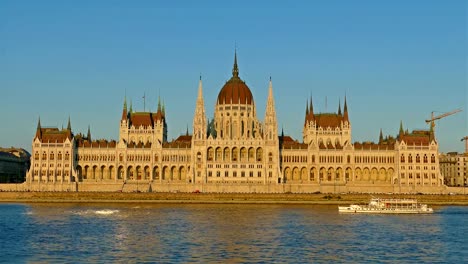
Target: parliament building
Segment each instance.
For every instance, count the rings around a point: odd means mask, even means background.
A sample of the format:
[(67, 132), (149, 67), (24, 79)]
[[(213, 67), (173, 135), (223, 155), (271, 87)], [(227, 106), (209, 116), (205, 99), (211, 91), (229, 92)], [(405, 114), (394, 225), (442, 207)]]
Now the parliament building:
[(118, 140), (94, 140), (88, 128), (88, 134), (74, 134), (69, 119), (67, 128), (60, 129), (41, 126), (40, 119), (32, 143), (31, 167), (27, 174), (26, 183), (31, 190), (64, 191), (105, 191), (142, 192), (152, 191), (193, 192), (299, 192), (303, 193), (324, 192), (350, 192), (437, 193), (444, 189), (443, 178), (440, 172), (438, 157), (438, 145), (432, 129), (408, 132), (400, 123), (399, 135), (383, 137), (382, 131), (378, 142), (352, 142), (352, 128), (346, 96), (342, 110), (340, 105), (335, 113), (315, 113), (312, 98), (306, 102), (302, 137), (300, 141), (279, 133), (272, 81), (269, 80), (265, 114), (262, 120), (257, 117), (256, 105), (250, 89), (240, 77), (235, 53), (232, 76), (219, 91), (212, 120), (207, 120), (201, 77), (198, 86), (198, 93), (193, 119), (193, 131), (171, 141), (167, 141), (167, 123), (164, 106), (158, 102), (157, 112), (134, 112), (125, 99), (120, 119)]

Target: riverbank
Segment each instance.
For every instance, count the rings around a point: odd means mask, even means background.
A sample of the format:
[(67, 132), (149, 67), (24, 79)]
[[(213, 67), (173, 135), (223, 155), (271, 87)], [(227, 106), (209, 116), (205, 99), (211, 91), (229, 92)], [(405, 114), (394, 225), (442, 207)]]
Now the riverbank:
[(64, 203), (73, 202), (90, 203), (95, 202), (99, 203), (106, 202), (129, 203), (254, 203), (277, 204), (336, 204), (367, 203), (372, 196), (384, 198), (416, 198), (419, 202), (431, 205), (468, 205), (468, 195), (409, 195), (387, 194), (378, 195), (372, 194), (295, 194), (291, 193), (283, 194), (257, 194), (235, 193), (143, 193), (76, 192), (0, 192), (0, 202), (39, 203)]

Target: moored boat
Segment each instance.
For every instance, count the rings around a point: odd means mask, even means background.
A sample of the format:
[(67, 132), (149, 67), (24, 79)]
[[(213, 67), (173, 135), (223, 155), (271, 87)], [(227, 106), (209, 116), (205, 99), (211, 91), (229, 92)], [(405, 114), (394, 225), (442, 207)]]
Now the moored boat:
[(433, 213), (433, 209), (427, 206), (427, 204), (422, 204), (418, 203), (416, 199), (399, 199), (375, 198), (371, 198), (369, 204), (363, 205), (353, 204), (349, 206), (339, 206), (339, 213), (366, 213), (389, 214), (424, 214)]

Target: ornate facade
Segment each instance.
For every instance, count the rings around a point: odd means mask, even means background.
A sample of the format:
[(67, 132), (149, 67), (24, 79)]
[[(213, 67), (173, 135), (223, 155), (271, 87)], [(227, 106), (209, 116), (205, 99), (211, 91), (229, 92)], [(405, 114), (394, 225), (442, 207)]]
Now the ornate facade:
[(212, 120), (207, 119), (203, 94), (202, 81), (200, 77), (193, 123), (193, 133), (180, 136), (171, 142), (167, 142), (167, 122), (164, 106), (158, 103), (157, 112), (135, 112), (124, 103), (119, 128), (119, 141), (92, 140), (90, 130), (87, 135), (73, 135), (70, 120), (66, 129), (43, 128), (39, 122), (32, 144), (31, 168), (26, 181), (31, 184), (57, 184), (84, 183), (121, 185), (139, 183), (150, 187), (146, 190), (157, 189), (166, 186), (214, 186), (223, 191), (240, 191), (239, 186), (258, 186), (256, 190), (269, 191), (265, 186), (274, 186), (273, 190), (287, 190), (280, 186), (294, 186), (303, 192), (310, 192), (333, 188), (344, 191), (363, 190), (374, 188), (385, 190), (401, 189), (415, 191), (428, 187), (434, 188), (443, 186), (443, 179), (439, 171), (438, 148), (433, 131), (404, 131), (401, 123), (399, 135), (384, 138), (381, 131), (379, 142), (351, 143), (352, 132), (346, 96), (342, 112), (340, 104), (336, 113), (315, 113), (311, 97), (306, 104), (302, 143), (278, 131), (278, 127), (272, 81), (269, 81), (265, 114), (263, 121), (258, 119), (255, 102), (249, 87), (239, 76), (239, 71), (235, 54), (232, 76), (224, 85), (218, 95)]

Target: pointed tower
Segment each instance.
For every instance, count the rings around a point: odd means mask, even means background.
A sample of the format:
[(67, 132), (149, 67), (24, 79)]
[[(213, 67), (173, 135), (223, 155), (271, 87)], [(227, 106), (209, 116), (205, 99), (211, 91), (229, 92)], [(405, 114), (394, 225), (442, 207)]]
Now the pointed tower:
[(71, 131), (71, 124), (70, 115), (68, 119), (67, 130)]
[(305, 123), (303, 129), (303, 142), (308, 144), (312, 142), (312, 140), (316, 139), (315, 122), (315, 116), (313, 108), (313, 103), (312, 96), (311, 96), (308, 104), (308, 108), (306, 111)]
[(90, 143), (92, 141), (91, 137), (90, 126), (88, 126), (87, 137), (87, 139)]
[(198, 94), (197, 98), (196, 105), (193, 122), (193, 140), (197, 141), (201, 140), (205, 140), (207, 137), (206, 131), (207, 127), (207, 122), (204, 104), (202, 82), (201, 75), (200, 78), (198, 88)]
[(42, 137), (41, 125), (40, 118), (39, 116), (38, 121), (37, 128), (35, 136), (36, 139), (37, 137), (40, 141)]
[(267, 105), (266, 103), (265, 120), (264, 118), (265, 126), (264, 130), (265, 134), (265, 138), (268, 142), (273, 141), (270, 143), (274, 144), (277, 140), (278, 136), (278, 129), (276, 113), (273, 94), (271, 76), (270, 78), (268, 92)]
[(124, 103), (122, 113), (121, 121), (126, 120), (127, 120), (128, 114), (127, 108), (127, 104), (126, 97), (124, 99)]
[(206, 182), (206, 154), (207, 134), (209, 130), (205, 110), (203, 94), (202, 79), (200, 75), (198, 89), (198, 93), (193, 121), (193, 129), (191, 149), (193, 158), (191, 159), (192, 165), (191, 164), (192, 169), (190, 174), (191, 182)]
[(349, 123), (348, 109), (347, 106), (347, 100), (346, 95), (344, 101), (344, 105), (343, 112), (344, 110), (343, 116), (343, 120), (348, 122)]
[(404, 134), (406, 132), (404, 132), (402, 120), (400, 122), (399, 137), (401, 138)]
[(307, 122), (307, 118), (309, 114), (309, 107), (308, 98), (306, 101), (305, 119), (304, 122), (304, 126), (305, 126)]
[(383, 135), (382, 129), (380, 129), (379, 142), (379, 144), (383, 143), (384, 140)]
[(72, 134), (71, 123), (70, 117), (69, 115), (68, 121), (66, 133), (67, 134), (67, 138), (71, 140), (73, 136)]
[(339, 99), (338, 113), (339, 117), (340, 116), (342, 115), (341, 108), (341, 103)]
[(239, 78), (239, 72), (237, 62), (237, 53), (235, 49), (235, 55), (233, 68), (232, 73), (233, 77)]
[(270, 183), (278, 183), (278, 181), (281, 177), (279, 174), (280, 169), (279, 166), (279, 149), (278, 126), (274, 98), (273, 94), (272, 81), (270, 76), (268, 91), (268, 96), (266, 106), (264, 122), (264, 138), (265, 150), (264, 167), (267, 168), (267, 176), (266, 181)]

